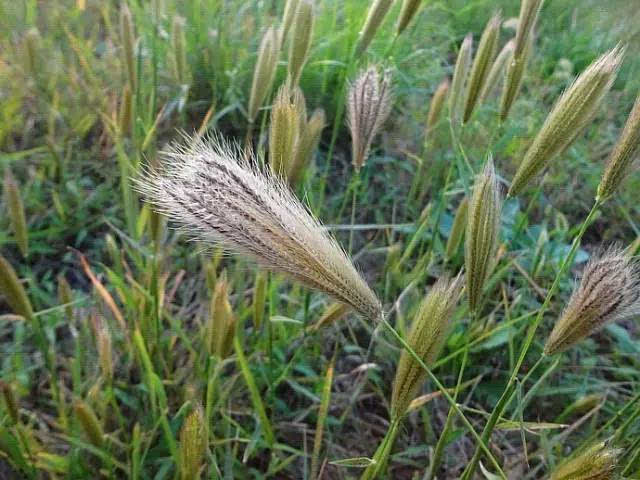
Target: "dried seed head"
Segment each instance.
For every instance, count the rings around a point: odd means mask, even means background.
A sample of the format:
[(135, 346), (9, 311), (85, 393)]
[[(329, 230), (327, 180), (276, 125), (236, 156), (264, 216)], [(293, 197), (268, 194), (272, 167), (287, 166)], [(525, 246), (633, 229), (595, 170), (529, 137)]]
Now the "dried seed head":
[(586, 265), (581, 282), (574, 291), (565, 310), (553, 329), (546, 343), (544, 351), (548, 356), (562, 352), (573, 346), (588, 336), (599, 330), (609, 323), (640, 314), (640, 271), (638, 263), (619, 249), (611, 248), (596, 256)]
[(2, 394), (7, 412), (8, 413), (12, 423), (15, 424), (19, 421), (19, 411), (18, 402), (12, 387), (10, 384), (0, 380), (0, 390)]
[(94, 411), (88, 404), (81, 400), (77, 400), (73, 405), (74, 412), (88, 439), (93, 445), (100, 448), (104, 442), (104, 435), (102, 427)]
[(297, 85), (304, 66), (307, 60), (313, 35), (314, 19), (313, 3), (309, 0), (300, 0), (293, 20), (291, 41), (289, 45), (288, 70), (288, 74), (293, 85)]
[(498, 242), (501, 207), (501, 200), (492, 158), (489, 157), (482, 175), (476, 180), (469, 206), (465, 236), (466, 286), (470, 311), (475, 312), (480, 303), (483, 288), (486, 281), (491, 272)]
[(393, 0), (374, 0), (368, 11), (365, 23), (360, 33), (355, 52), (356, 56), (359, 56), (365, 52), (393, 3)]
[(360, 170), (366, 161), (372, 141), (389, 115), (391, 108), (391, 74), (387, 71), (380, 75), (377, 66), (370, 66), (359, 74), (355, 81), (350, 85), (347, 100), (347, 123), (351, 133), (352, 141), (352, 161), (356, 170)]
[(640, 151), (640, 96), (639, 94), (630, 113), (624, 128), (613, 150), (610, 155), (602, 178), (598, 188), (598, 197), (605, 199), (611, 196), (617, 189), (626, 176), (633, 168), (634, 163), (637, 159)]
[(10, 169), (6, 167), (4, 181), (4, 198), (6, 207), (10, 221), (11, 226), (14, 233), (16, 242), (23, 257), (26, 257), (28, 253), (28, 231), (24, 207), (20, 193), (20, 190), (17, 182), (11, 173)]
[(284, 10), (283, 14), (282, 23), (280, 30), (280, 44), (281, 48), (285, 41), (289, 30), (293, 22), (294, 16), (298, 8), (299, 0), (287, 0)]
[(325, 115), (323, 109), (316, 109), (311, 116), (308, 121), (305, 122), (304, 127), (301, 131), (295, 147), (295, 154), (287, 175), (289, 184), (293, 186), (297, 184), (310, 161), (318, 145), (322, 131), (325, 125)]
[[(420, 305), (408, 336), (407, 342), (419, 357), (428, 366), (436, 360), (444, 343), (448, 332), (451, 319), (461, 294), (462, 286), (461, 276), (452, 279), (440, 279), (431, 289)], [(407, 351), (403, 349), (396, 371), (391, 400), (391, 419), (401, 418), (406, 412), (410, 404), (424, 380), (425, 372), (415, 360)]]
[(466, 224), (467, 226), (467, 215), (469, 202), (467, 197), (465, 196), (459, 205), (455, 215), (450, 235), (449, 236), (446, 247), (446, 257), (448, 260), (454, 257), (458, 250), (461, 241), (464, 235)]
[(550, 480), (608, 480), (613, 479), (616, 466), (621, 450), (611, 448), (603, 441), (592, 446), (576, 457), (567, 461), (554, 470), (551, 475)]
[(0, 291), (4, 296), (4, 301), (11, 307), (12, 311), (28, 320), (33, 319), (33, 310), (31, 304), (27, 295), (13, 268), (4, 257), (0, 254)]
[(301, 203), (295, 198), (283, 181), (268, 170), (257, 169), (255, 159), (216, 137), (208, 140), (194, 140), (184, 147), (173, 147), (163, 154), (166, 164), (160, 172), (146, 171), (138, 182), (138, 190), (162, 212), (184, 225), (188, 232), (214, 244), (223, 244), (232, 251), (251, 257), (268, 269), (285, 273), (308, 286), (323, 291), (348, 304), (367, 318), (377, 321), (382, 313), (380, 302), (357, 272), (345, 253)]
[(271, 111), (271, 116), (269, 142), (269, 163), (274, 172), (286, 178), (294, 160), (295, 150), (300, 134), (301, 125), (304, 121), (306, 109), (303, 96), (301, 90), (297, 87), (292, 90), (287, 82), (279, 89)]
[(188, 83), (187, 78), (187, 67), (185, 41), (184, 31), (185, 21), (183, 17), (177, 15), (173, 17), (172, 32), (172, 43), (174, 58), (175, 73), (176, 79), (180, 85), (184, 85)]
[(521, 58), (528, 47), (537, 19), (540, 10), (544, 0), (522, 0), (519, 18), (517, 28), (515, 41), (514, 58)]
[(308, 327), (306, 332), (315, 332), (321, 329), (329, 326), (341, 320), (348, 314), (351, 309), (350, 306), (341, 302), (332, 302), (325, 310), (318, 321)]
[(473, 43), (473, 37), (469, 33), (464, 39), (461, 45), (456, 62), (450, 90), (449, 101), (449, 114), (452, 121), (459, 121), (462, 105), (464, 98), (465, 84), (471, 67)]
[(250, 122), (254, 122), (258, 114), (258, 111), (272, 87), (275, 76), (280, 48), (277, 33), (274, 27), (270, 27), (264, 35), (259, 48), (257, 62), (255, 66), (248, 108), (248, 114)]
[(450, 85), (448, 79), (444, 79), (438, 86), (432, 98), (430, 105), (426, 123), (425, 134), (425, 139), (428, 139), (430, 133), (439, 121), (441, 112), (445, 102)]
[(522, 54), (518, 57), (513, 56), (508, 60), (501, 101), (501, 106), (500, 117), (502, 121), (506, 120), (512, 106), (519, 93), (526, 68), (533, 46), (533, 35), (531, 35)]
[(489, 72), (485, 83), (479, 95), (478, 103), (482, 103), (486, 101), (497, 88), (505, 74), (505, 67), (512, 58), (514, 46), (514, 41), (512, 40), (506, 43), (494, 61)]
[(222, 359), (226, 358), (231, 353), (236, 326), (236, 318), (232, 310), (229, 300), (227, 278), (226, 273), (224, 270), (217, 280), (213, 296), (211, 300), (209, 321), (207, 325), (208, 350), (210, 354)]
[(120, 15), (120, 27), (121, 39), (123, 47), (124, 61), (126, 66), (129, 84), (132, 93), (136, 91), (136, 73), (134, 53), (135, 36), (133, 23), (131, 13), (125, 1), (122, 4)]
[(419, 9), (421, 4), (421, 0), (404, 0), (402, 6), (398, 21), (396, 28), (396, 34), (399, 35), (403, 32), (408, 25)]
[(467, 88), (466, 99), (463, 122), (467, 122), (471, 116), (477, 102), (480, 93), (483, 88), (496, 53), (501, 23), (501, 13), (496, 13), (488, 22), (481, 37), (471, 71)]
[(262, 271), (257, 271), (255, 278), (253, 294), (253, 323), (255, 330), (259, 330), (263, 320), (267, 294), (267, 277), (266, 273)]
[(201, 408), (198, 405), (186, 418), (180, 432), (180, 478), (183, 480), (191, 480), (200, 478), (199, 472), (203, 465), (204, 456), (206, 445), (206, 433), (203, 413)]
[(612, 85), (623, 57), (624, 50), (619, 46), (600, 57), (589, 66), (557, 101), (526, 154), (513, 180), (508, 196), (514, 196), (521, 192), (531, 179), (550, 163), (553, 158), (567, 148), (585, 128), (594, 116), (604, 97)]

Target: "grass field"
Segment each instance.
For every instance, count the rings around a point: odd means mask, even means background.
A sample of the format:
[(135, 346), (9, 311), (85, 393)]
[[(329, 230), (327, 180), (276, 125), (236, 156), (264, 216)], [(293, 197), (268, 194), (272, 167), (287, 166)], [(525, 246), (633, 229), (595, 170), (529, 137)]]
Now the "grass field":
[(3, 177), (0, 243), (0, 478), (274, 479), (640, 479), (640, 266), (639, 176), (634, 170), (640, 152), (640, 10), (634, 1), (564, 0), (323, 0), (0, 1), (0, 173)]

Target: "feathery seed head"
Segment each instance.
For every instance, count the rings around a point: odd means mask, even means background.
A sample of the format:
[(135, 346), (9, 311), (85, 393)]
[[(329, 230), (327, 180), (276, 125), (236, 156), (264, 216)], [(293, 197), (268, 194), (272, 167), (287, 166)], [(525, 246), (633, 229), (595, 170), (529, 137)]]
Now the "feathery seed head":
[(501, 14), (498, 12), (490, 19), (485, 28), (481, 37), (471, 71), (467, 88), (465, 109), (464, 111), (463, 122), (467, 122), (471, 116), (477, 102), (480, 93), (483, 88), (496, 53), (497, 48), (501, 22)]
[(519, 93), (526, 68), (533, 46), (533, 40), (534, 36), (530, 35), (524, 51), (519, 57), (511, 56), (508, 59), (501, 101), (501, 106), (500, 117), (502, 121), (505, 121), (516, 98)]
[(421, 4), (422, 0), (404, 0), (396, 28), (396, 35), (400, 35), (408, 25), (419, 9)]
[(214, 244), (223, 244), (233, 252), (249, 256), (268, 269), (286, 274), (312, 288), (320, 290), (351, 306), (368, 319), (377, 320), (382, 316), (381, 304), (358, 273), (345, 253), (301, 203), (296, 199), (283, 181), (268, 170), (259, 170), (252, 155), (244, 155), (240, 150), (219, 138), (214, 137), (208, 140), (197, 139), (183, 147), (175, 146), (164, 153), (165, 168), (156, 172), (145, 171), (138, 181), (138, 190), (161, 211), (183, 225), (188, 232)]
[(538, 15), (544, 0), (522, 0), (515, 41), (514, 57), (520, 58), (528, 47), (527, 46), (535, 26)]
[(19, 187), (8, 166), (5, 170), (4, 187), (3, 186), (5, 204), (8, 214), (11, 226), (14, 233), (16, 242), (23, 257), (26, 257), (28, 253), (28, 231), (24, 207), (20, 193)]
[(551, 475), (550, 480), (609, 480), (613, 479), (618, 457), (621, 453), (621, 449), (614, 449), (610, 447), (603, 441), (592, 446), (576, 457), (567, 461), (554, 470)]
[(273, 84), (275, 76), (280, 49), (278, 37), (277, 33), (274, 27), (270, 27), (266, 32), (263, 37), (259, 48), (257, 61), (254, 72), (248, 108), (248, 114), (250, 122), (254, 122), (258, 114), (258, 110), (262, 105)]
[(548, 356), (567, 350), (588, 336), (603, 328), (606, 324), (640, 314), (640, 268), (638, 262), (628, 256), (619, 248), (611, 248), (589, 260), (584, 270), (582, 280), (571, 296), (568, 304), (547, 340), (544, 351)]
[(293, 186), (297, 184), (310, 161), (318, 145), (322, 131), (325, 125), (325, 112), (321, 109), (316, 109), (307, 122), (306, 116), (300, 118), (304, 121), (304, 125), (296, 142), (294, 158), (287, 175), (288, 176), (289, 184)]
[(4, 295), (4, 300), (12, 309), (14, 313), (23, 317), (28, 320), (33, 319), (33, 309), (25, 290), (20, 281), (15, 271), (9, 262), (0, 254), (0, 293)]
[[(443, 278), (434, 284), (419, 306), (408, 337), (407, 342), (419, 357), (428, 366), (436, 360), (444, 343), (454, 311), (460, 297), (462, 288), (462, 280), (460, 275), (452, 280)], [(401, 418), (406, 412), (424, 379), (425, 373), (421, 367), (407, 351), (403, 349), (398, 364), (394, 380), (391, 401), (391, 419)]]
[(270, 165), (274, 172), (286, 179), (294, 159), (296, 144), (300, 135), (301, 124), (305, 124), (306, 108), (304, 104), (304, 98), (299, 88), (291, 89), (287, 81), (279, 90), (271, 110), (271, 116), (269, 140), (269, 149)]
[(124, 1), (122, 4), (120, 15), (120, 26), (121, 40), (123, 45), (124, 59), (127, 71), (129, 85), (132, 92), (136, 92), (136, 73), (134, 53), (135, 36), (133, 22), (130, 10)]
[(498, 243), (501, 208), (501, 200), (492, 158), (488, 157), (483, 174), (476, 181), (468, 209), (465, 241), (466, 287), (470, 311), (475, 312), (480, 303), (483, 288), (486, 281), (491, 272)]
[(462, 105), (464, 98), (464, 89), (471, 66), (473, 43), (473, 36), (469, 33), (464, 39), (461, 45), (457, 58), (453, 74), (449, 98), (449, 114), (452, 121), (459, 121)]
[(553, 158), (567, 148), (578, 136), (592, 119), (606, 94), (612, 85), (623, 57), (624, 49), (618, 46), (600, 57), (587, 68), (557, 101), (528, 150), (512, 182), (509, 192), (509, 196), (514, 196), (521, 192), (531, 179), (550, 163)]
[(368, 11), (365, 23), (360, 33), (355, 52), (356, 56), (359, 56), (365, 52), (393, 3), (393, 0), (374, 0)]
[(288, 33), (293, 22), (294, 16), (298, 7), (299, 0), (287, 0), (284, 8), (281, 28), (280, 29), (280, 49), (285, 41)]
[(368, 156), (372, 141), (389, 115), (391, 108), (391, 75), (389, 71), (380, 74), (376, 66), (370, 66), (359, 74), (356, 79), (349, 87), (347, 102), (347, 122), (352, 138), (352, 162), (357, 171), (362, 168)]
[(206, 446), (206, 432), (203, 412), (200, 406), (196, 406), (190, 414), (186, 418), (180, 432), (180, 478), (183, 480), (191, 480), (200, 478), (200, 470), (203, 464), (204, 455)]
[(504, 78), (505, 67), (512, 58), (514, 46), (514, 41), (512, 40), (506, 43), (494, 61), (490, 69), (483, 87), (479, 95), (478, 103), (482, 103), (488, 99), (490, 95), (494, 92), (499, 84), (502, 76)]
[(296, 9), (292, 27), (292, 38), (289, 45), (288, 72), (293, 85), (297, 85), (303, 68), (307, 60), (310, 48), (313, 33), (314, 19), (313, 3), (309, 0), (300, 0)]
[(610, 155), (602, 178), (598, 188), (598, 196), (603, 199), (610, 197), (617, 189), (626, 176), (632, 169), (640, 151), (640, 94), (636, 100), (627, 120), (626, 124), (613, 150)]
[(209, 353), (221, 359), (228, 357), (233, 347), (233, 339), (235, 335), (236, 319), (231, 307), (229, 300), (226, 271), (223, 271), (217, 280), (213, 296), (211, 300), (207, 333)]
[(467, 222), (467, 215), (469, 202), (467, 197), (465, 196), (457, 208), (452, 227), (446, 246), (446, 258), (449, 259), (453, 258), (457, 252), (461, 241), (464, 235), (465, 229)]
[(430, 105), (426, 123), (425, 138), (428, 138), (428, 136), (440, 119), (440, 115), (446, 99), (450, 84), (448, 79), (444, 79), (438, 86), (432, 98)]

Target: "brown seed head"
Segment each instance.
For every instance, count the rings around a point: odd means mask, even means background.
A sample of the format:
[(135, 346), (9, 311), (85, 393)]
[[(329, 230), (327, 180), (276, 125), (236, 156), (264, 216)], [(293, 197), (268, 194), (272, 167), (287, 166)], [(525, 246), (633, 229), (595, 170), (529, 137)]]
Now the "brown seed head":
[(272, 87), (275, 76), (280, 49), (278, 37), (277, 33), (274, 27), (270, 27), (264, 35), (259, 48), (257, 62), (255, 66), (248, 108), (248, 114), (250, 122), (254, 122), (258, 114), (259, 110)]
[(586, 264), (581, 282), (574, 291), (565, 310), (553, 329), (545, 345), (545, 354), (550, 355), (562, 352), (573, 346), (588, 336), (599, 330), (609, 323), (630, 317), (640, 313), (640, 270), (637, 262), (616, 248), (612, 248), (596, 255)]
[(284, 273), (310, 287), (323, 291), (348, 304), (368, 319), (377, 320), (383, 315), (380, 302), (357, 272), (345, 253), (301, 203), (296, 199), (283, 181), (268, 170), (259, 170), (252, 155), (246, 155), (220, 138), (213, 137), (207, 140), (187, 140), (189, 144), (183, 147), (175, 146), (164, 153), (165, 167), (157, 172), (144, 171), (138, 182), (138, 190), (161, 211), (183, 225), (188, 232), (214, 244), (223, 244), (233, 252), (251, 257), (268, 269)]
[(313, 5), (310, 0), (300, 0), (293, 20), (291, 41), (289, 45), (288, 72), (290, 78), (293, 85), (297, 85), (303, 68), (307, 60), (312, 40), (314, 23), (314, 14)]
[(556, 468), (551, 475), (550, 480), (609, 480), (613, 479), (618, 458), (622, 450), (610, 448), (605, 442), (600, 442), (592, 446), (576, 457), (567, 461)]
[(352, 161), (356, 170), (360, 170), (367, 159), (372, 141), (389, 115), (391, 108), (391, 74), (387, 71), (380, 75), (377, 66), (371, 66), (360, 73), (356, 79), (350, 86), (347, 99), (347, 124), (350, 130), (352, 139)]
[(462, 104), (464, 100), (464, 89), (471, 66), (473, 43), (473, 36), (469, 33), (464, 39), (461, 45), (456, 62), (450, 90), (449, 101), (449, 114), (452, 121), (459, 121), (461, 113)]

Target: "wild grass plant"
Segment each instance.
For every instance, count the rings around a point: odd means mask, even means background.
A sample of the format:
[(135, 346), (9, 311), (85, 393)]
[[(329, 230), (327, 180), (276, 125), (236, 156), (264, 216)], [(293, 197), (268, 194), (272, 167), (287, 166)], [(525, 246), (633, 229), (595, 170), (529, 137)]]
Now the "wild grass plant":
[(230, 1), (0, 2), (0, 159), (4, 213), (0, 235), (0, 478), (211, 478), (640, 479), (640, 368), (638, 243), (637, 166), (640, 141), (637, 22), (615, 15), (616, 3), (526, 0), (477, 1)]

